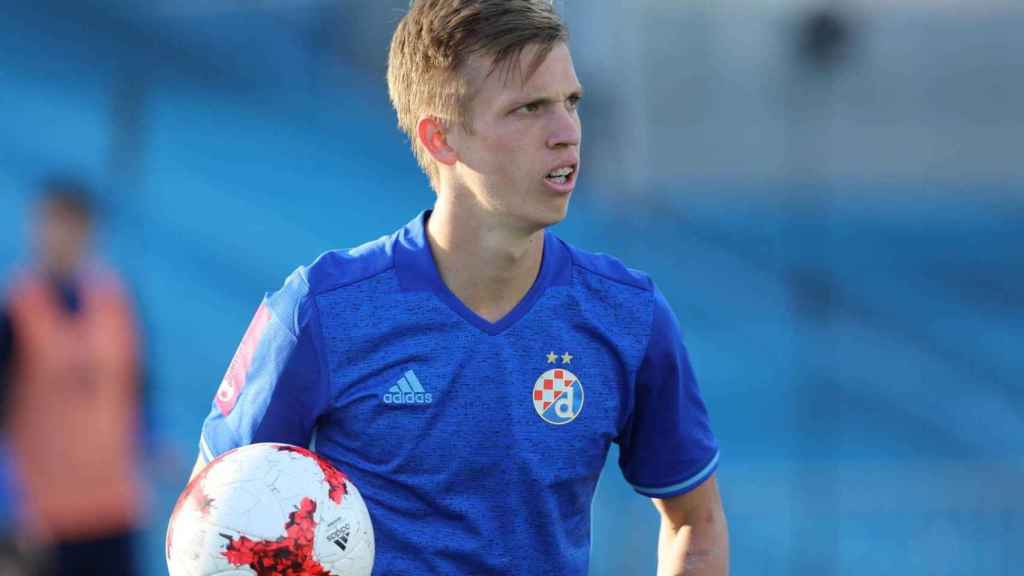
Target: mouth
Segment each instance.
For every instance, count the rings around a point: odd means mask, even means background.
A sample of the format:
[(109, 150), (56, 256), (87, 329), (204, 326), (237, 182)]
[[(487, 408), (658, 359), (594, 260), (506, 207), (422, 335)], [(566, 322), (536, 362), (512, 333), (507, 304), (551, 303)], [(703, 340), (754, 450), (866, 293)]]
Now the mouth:
[(563, 192), (568, 187), (570, 190), (576, 179), (578, 168), (578, 164), (572, 164), (560, 167), (553, 170), (546, 175), (545, 181), (557, 189)]

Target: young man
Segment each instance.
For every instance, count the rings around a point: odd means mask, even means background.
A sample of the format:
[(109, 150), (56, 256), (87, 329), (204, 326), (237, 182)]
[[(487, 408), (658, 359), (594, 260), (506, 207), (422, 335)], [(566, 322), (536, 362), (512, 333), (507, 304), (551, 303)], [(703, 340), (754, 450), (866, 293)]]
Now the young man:
[(218, 392), (201, 434), (199, 466), (235, 446), (264, 440), (310, 445), (347, 472), (362, 492), (373, 519), (378, 546), (374, 574), (587, 574), (590, 537), (590, 502), (611, 441), (620, 444), (622, 473), (638, 492), (652, 498), (663, 519), (658, 549), (660, 574), (726, 574), (729, 539), (714, 474), (719, 456), (675, 318), (651, 279), (611, 258), (576, 250), (545, 229), (563, 219), (580, 171), (581, 127), (577, 109), (582, 93), (567, 45), (567, 31), (547, 0), (417, 0), (398, 26), (391, 45), (388, 82), (398, 118), (437, 194), (435, 205), (393, 235), (351, 250), (330, 252), (297, 271), (261, 305)]

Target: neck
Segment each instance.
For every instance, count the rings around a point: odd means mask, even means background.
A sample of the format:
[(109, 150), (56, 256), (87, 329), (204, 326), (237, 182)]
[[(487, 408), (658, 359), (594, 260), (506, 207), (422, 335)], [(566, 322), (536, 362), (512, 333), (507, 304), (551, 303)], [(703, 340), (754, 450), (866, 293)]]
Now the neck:
[(439, 197), (427, 225), (427, 237), (440, 274), (447, 287), (473, 312), (491, 322), (495, 322), (511, 311), (526, 294), (536, 279), (542, 262), (544, 228), (532, 230), (517, 229), (471, 207)]
[(71, 280), (78, 275), (79, 267), (78, 263), (72, 263), (61, 261), (55, 261), (51, 260), (43, 263), (42, 270), (47, 276), (56, 281), (67, 281)]

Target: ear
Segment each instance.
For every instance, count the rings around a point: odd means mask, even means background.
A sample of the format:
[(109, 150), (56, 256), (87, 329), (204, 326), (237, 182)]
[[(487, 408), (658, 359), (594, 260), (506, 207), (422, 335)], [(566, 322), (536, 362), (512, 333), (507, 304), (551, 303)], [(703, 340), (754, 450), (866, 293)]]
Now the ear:
[(458, 159), (457, 153), (448, 141), (444, 127), (438, 118), (427, 116), (420, 119), (417, 125), (417, 135), (420, 143), (436, 161), (449, 166), (454, 165)]

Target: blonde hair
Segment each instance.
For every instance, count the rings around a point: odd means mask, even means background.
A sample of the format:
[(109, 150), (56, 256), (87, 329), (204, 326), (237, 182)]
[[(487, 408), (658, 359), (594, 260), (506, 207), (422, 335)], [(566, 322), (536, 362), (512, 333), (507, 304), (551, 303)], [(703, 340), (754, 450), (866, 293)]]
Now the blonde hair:
[(416, 159), (428, 176), (433, 186), (437, 187), (437, 168), (429, 154), (418, 141), (416, 132), (419, 119), (424, 115), (434, 116), (447, 126), (461, 124), (467, 131), (472, 129), (468, 117), (471, 87), (463, 68), (471, 57), (479, 55), (491, 59), (490, 74), (500, 69), (506, 76), (512, 69), (520, 67), (520, 56), (527, 47), (537, 46), (525, 78), (530, 78), (556, 44), (568, 41), (568, 30), (554, 9), (550, 0), (412, 0), (409, 11), (399, 23), (391, 40), (387, 76), (390, 99), (397, 113), (399, 127), (410, 139)]

